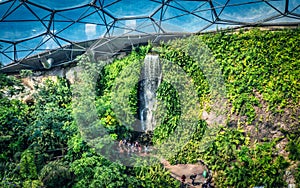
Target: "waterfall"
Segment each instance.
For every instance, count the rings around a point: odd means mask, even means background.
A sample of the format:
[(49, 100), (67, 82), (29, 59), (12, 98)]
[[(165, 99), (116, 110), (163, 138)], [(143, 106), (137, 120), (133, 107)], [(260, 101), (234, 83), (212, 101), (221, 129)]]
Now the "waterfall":
[(162, 74), (161, 67), (158, 55), (147, 54), (144, 60), (144, 65), (142, 69), (141, 80), (139, 87), (139, 99), (140, 101), (139, 112), (141, 123), (141, 130), (144, 131), (151, 131), (155, 128), (156, 120), (155, 122), (154, 112), (156, 109), (156, 91), (160, 84), (162, 79)]

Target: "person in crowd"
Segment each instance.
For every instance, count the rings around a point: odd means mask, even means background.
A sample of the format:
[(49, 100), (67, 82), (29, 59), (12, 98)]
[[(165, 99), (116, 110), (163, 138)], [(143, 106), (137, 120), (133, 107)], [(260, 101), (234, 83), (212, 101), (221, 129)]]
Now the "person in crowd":
[(123, 140), (120, 140), (118, 145), (119, 147), (119, 148), (123, 146)]
[(181, 177), (181, 183), (180, 188), (184, 188), (185, 187), (185, 183), (186, 177), (187, 176), (183, 175)]
[(130, 145), (131, 151), (133, 154), (135, 151), (135, 147), (133, 143)]
[(195, 173), (191, 175), (190, 178), (192, 181), (192, 185), (195, 185), (195, 180), (197, 176), (197, 174)]
[(123, 144), (123, 140), (120, 140), (118, 146), (119, 152), (122, 153), (124, 152)]
[(138, 148), (138, 152), (141, 153), (142, 149), (141, 145), (139, 143)]
[(148, 146), (146, 144), (144, 147), (144, 153), (147, 154), (148, 152)]

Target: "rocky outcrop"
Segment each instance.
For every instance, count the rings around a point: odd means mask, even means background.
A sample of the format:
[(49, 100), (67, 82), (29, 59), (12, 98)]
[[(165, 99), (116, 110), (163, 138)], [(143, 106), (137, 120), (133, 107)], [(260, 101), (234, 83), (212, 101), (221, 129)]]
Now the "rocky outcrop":
[(36, 91), (36, 86), (38, 86), (42, 84), (45, 80), (49, 79), (55, 81), (53, 82), (57, 81), (58, 76), (59, 77), (66, 78), (69, 82), (70, 84), (74, 84), (77, 78), (77, 73), (81, 71), (81, 68), (77, 66), (72, 66), (68, 67), (60, 67), (54, 68), (50, 70), (44, 71), (36, 71), (32, 73), (32, 75), (21, 78), (21, 80), (24, 86), (24, 92), (14, 97), (15, 98), (19, 99), (27, 103), (33, 102), (33, 98), (32, 96)]

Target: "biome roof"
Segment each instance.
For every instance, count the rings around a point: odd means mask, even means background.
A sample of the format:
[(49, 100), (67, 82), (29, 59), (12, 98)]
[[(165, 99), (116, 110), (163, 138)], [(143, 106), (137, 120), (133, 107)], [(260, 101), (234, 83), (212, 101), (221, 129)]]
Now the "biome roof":
[(131, 45), (146, 43), (149, 39), (153, 40), (166, 39), (179, 36), (231, 27), (259, 25), (300, 25), (300, 0), (50, 0), (0, 0), (0, 62), (4, 65), (2, 72), (13, 72), (24, 68), (35, 69), (44, 69), (40, 62), (52, 58), (54, 66), (56, 66), (73, 61), (76, 56), (83, 53), (92, 46), (99, 54), (108, 57)]

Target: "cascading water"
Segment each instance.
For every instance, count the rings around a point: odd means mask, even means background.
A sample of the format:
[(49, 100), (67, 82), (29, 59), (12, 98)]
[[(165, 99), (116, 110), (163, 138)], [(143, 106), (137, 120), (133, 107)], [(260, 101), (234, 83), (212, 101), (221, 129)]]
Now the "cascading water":
[(156, 91), (160, 84), (162, 79), (162, 74), (160, 62), (159, 57), (158, 55), (148, 54), (147, 54), (144, 60), (144, 65), (142, 69), (141, 80), (139, 88), (139, 97), (140, 103), (139, 108), (139, 112), (141, 123), (141, 130), (144, 131), (153, 131), (154, 128), (156, 123), (154, 115), (154, 111), (156, 110)]

